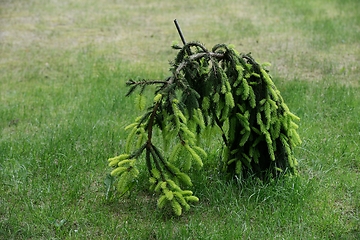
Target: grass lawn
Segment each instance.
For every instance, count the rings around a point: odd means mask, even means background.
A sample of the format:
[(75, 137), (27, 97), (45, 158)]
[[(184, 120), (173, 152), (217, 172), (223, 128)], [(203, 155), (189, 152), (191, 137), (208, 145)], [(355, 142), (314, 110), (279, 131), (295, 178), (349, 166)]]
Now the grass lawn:
[[(0, 239), (295, 239), (360, 239), (360, 58), (360, 5), (357, 0), (317, 0), (311, 1), (289, 0), (229, 1), (201, 0), (165, 1), (77, 0), (52, 1), (40, 0), (18, 1), (2, 0), (0, 4)], [(260, 62), (271, 62), (270, 71), (290, 110), (301, 118), (299, 133), (304, 143), (294, 151), (299, 162), (299, 177), (281, 179), (267, 183), (256, 181), (226, 183), (218, 173), (219, 139), (209, 137), (210, 156), (201, 171), (193, 171), (191, 175), (194, 185), (192, 190), (201, 200), (180, 217), (174, 217), (170, 211), (156, 209), (157, 197), (147, 190), (148, 186), (146, 170), (131, 195), (105, 202), (104, 178), (109, 171), (107, 159), (122, 153), (127, 134), (123, 128), (143, 112), (133, 109), (134, 97), (125, 98), (125, 82), (130, 78), (164, 79), (168, 74), (169, 62), (177, 53), (169, 47), (173, 41), (181, 42), (173, 24), (175, 17), (179, 21), (187, 41), (200, 41), (209, 48), (218, 43), (233, 44), (239, 52), (250, 52)]]

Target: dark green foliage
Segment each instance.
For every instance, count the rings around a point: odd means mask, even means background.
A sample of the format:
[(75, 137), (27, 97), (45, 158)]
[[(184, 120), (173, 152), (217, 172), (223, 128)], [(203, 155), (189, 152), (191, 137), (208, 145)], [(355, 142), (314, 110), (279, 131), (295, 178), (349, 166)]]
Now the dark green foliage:
[[(141, 94), (148, 85), (158, 85), (153, 103), (144, 114), (126, 128), (130, 130), (125, 151), (126, 153), (114, 158), (109, 159), (109, 165), (115, 168), (110, 175), (117, 177), (115, 181), (119, 191), (123, 193), (129, 190), (139, 173), (136, 166), (142, 163), (141, 156), (145, 150), (145, 162), (149, 172), (150, 189), (160, 194), (158, 205), (162, 209), (168, 202), (178, 216), (182, 213), (182, 208), (189, 209), (189, 202), (198, 200), (191, 191), (181, 189), (192, 185), (191, 180), (187, 173), (192, 166), (201, 167), (206, 156), (206, 152), (199, 146), (198, 137), (207, 128), (215, 127), (220, 128), (224, 143), (221, 168), (222, 172), (231, 178), (235, 177), (242, 178), (250, 175), (254, 175), (262, 179), (273, 177), (285, 172), (295, 175), (297, 162), (292, 153), (293, 148), (301, 142), (296, 130), (298, 126), (293, 122), (299, 118), (291, 113), (273, 82), (266, 69), (252, 58), (250, 54), (240, 54), (230, 46), (223, 44), (216, 45), (210, 52), (201, 43), (191, 42), (180, 49), (170, 69), (172, 75), (163, 81), (136, 81), (130, 80), (126, 83), (130, 86), (129, 95), (139, 88)], [(163, 138), (163, 148), (154, 145), (153, 134), (156, 127), (161, 131)]]

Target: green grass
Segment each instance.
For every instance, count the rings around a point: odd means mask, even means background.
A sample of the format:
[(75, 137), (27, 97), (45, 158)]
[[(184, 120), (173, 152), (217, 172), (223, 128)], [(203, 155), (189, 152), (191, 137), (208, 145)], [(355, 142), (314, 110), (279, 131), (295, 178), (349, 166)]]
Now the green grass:
[[(55, 1), (34, 0), (30, 1), (1, 1), (0, 9), (0, 239), (360, 239), (360, 149), (359, 145), (360, 129), (359, 63), (360, 57), (360, 6), (356, 0), (277, 1), (221, 1), (192, 1), (162, 2), (153, 0), (145, 1)], [(301, 118), (299, 132), (304, 142), (295, 152), (298, 159), (300, 176), (266, 183), (249, 180), (239, 183), (226, 183), (218, 173), (217, 164), (219, 152), (217, 139), (211, 141), (210, 158), (202, 170), (191, 173), (194, 184), (193, 191), (201, 200), (180, 217), (174, 217), (169, 210), (156, 209), (156, 197), (146, 190), (148, 186), (145, 173), (140, 179), (136, 189), (128, 196), (108, 202), (104, 199), (104, 179), (108, 172), (107, 159), (122, 152), (126, 136), (123, 128), (142, 113), (132, 108), (134, 98), (125, 98), (125, 81), (132, 78), (162, 79), (167, 76), (168, 63), (176, 54), (169, 47), (172, 41), (180, 41), (172, 22), (173, 18), (178, 18), (187, 40), (200, 40), (209, 48), (218, 43), (233, 43), (238, 51), (251, 52), (256, 59), (273, 63), (270, 70), (278, 87), (291, 110)]]

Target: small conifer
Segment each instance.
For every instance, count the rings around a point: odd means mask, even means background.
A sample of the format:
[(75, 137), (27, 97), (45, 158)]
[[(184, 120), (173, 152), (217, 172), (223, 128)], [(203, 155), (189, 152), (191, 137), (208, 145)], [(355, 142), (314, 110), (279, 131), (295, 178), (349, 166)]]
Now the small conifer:
[[(207, 128), (216, 127), (221, 130), (224, 147), (222, 154), (222, 172), (231, 178), (236, 176), (242, 178), (253, 174), (261, 179), (275, 177), (284, 172), (295, 174), (297, 162), (293, 154), (294, 147), (302, 142), (297, 132), (298, 125), (293, 121), (299, 121), (298, 117), (291, 113), (273, 82), (271, 77), (266, 69), (252, 58), (251, 54), (240, 54), (231, 46), (223, 44), (215, 45), (210, 52), (203, 44), (196, 42), (186, 43), (183, 39), (184, 47), (174, 46), (179, 51), (171, 65), (169, 77), (162, 81), (143, 80), (139, 81), (130, 80), (126, 83), (130, 87), (127, 96), (139, 89), (140, 94), (137, 99), (138, 106), (143, 110), (144, 104), (141, 95), (146, 87), (150, 85), (157, 85), (152, 104), (146, 109), (145, 113), (126, 128), (130, 130), (127, 140), (124, 154), (114, 158), (109, 158), (109, 165), (113, 167), (112, 174), (116, 179), (117, 185), (122, 193), (130, 189), (134, 180), (138, 176), (137, 163), (145, 151), (145, 160), (149, 174), (150, 189), (159, 194), (158, 205), (161, 209), (168, 203), (176, 215), (181, 215), (182, 208), (189, 209), (189, 202), (195, 202), (199, 199), (193, 195), (192, 191), (182, 189), (193, 186), (187, 171), (192, 167), (202, 167), (207, 154), (197, 143), (197, 139)], [(156, 128), (162, 132), (164, 146), (155, 146), (153, 139), (153, 133)], [(166, 150), (169, 142), (173, 142), (172, 149)], [(184, 162), (176, 160), (185, 154)]]

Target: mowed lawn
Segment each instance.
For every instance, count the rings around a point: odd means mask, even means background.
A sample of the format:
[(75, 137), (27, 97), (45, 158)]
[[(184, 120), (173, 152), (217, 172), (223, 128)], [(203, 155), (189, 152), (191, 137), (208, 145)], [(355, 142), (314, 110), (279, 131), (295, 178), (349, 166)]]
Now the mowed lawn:
[[(0, 239), (332, 239), (360, 239), (360, 5), (358, 0), (320, 0), (308, 1), (294, 0), (224, 1), (206, 0), (181, 1), (137, 0), (77, 0), (52, 1), (40, 0), (19, 1), (1, 0), (0, 8)], [(266, 183), (250, 179), (243, 182), (226, 182), (219, 173), (218, 165), (221, 150), (220, 139), (217, 134), (207, 136), (208, 156), (203, 168), (190, 173), (194, 185), (192, 190), (201, 200), (177, 218), (167, 209), (158, 209), (156, 205), (157, 196), (148, 191), (148, 176), (145, 167), (131, 194), (106, 201), (104, 181), (110, 169), (107, 165), (107, 159), (122, 153), (127, 135), (123, 128), (143, 113), (135, 107), (135, 97), (125, 97), (127, 90), (125, 83), (128, 79), (163, 79), (169, 75), (169, 63), (178, 53), (170, 47), (173, 42), (182, 43), (172, 22), (176, 17), (187, 41), (200, 41), (210, 49), (217, 43), (233, 44), (239, 52), (250, 53), (260, 62), (271, 62), (269, 70), (291, 111), (301, 118), (299, 133), (304, 143), (294, 151), (299, 163), (299, 176), (276, 180)], [(148, 91), (149, 105), (153, 94)]]

